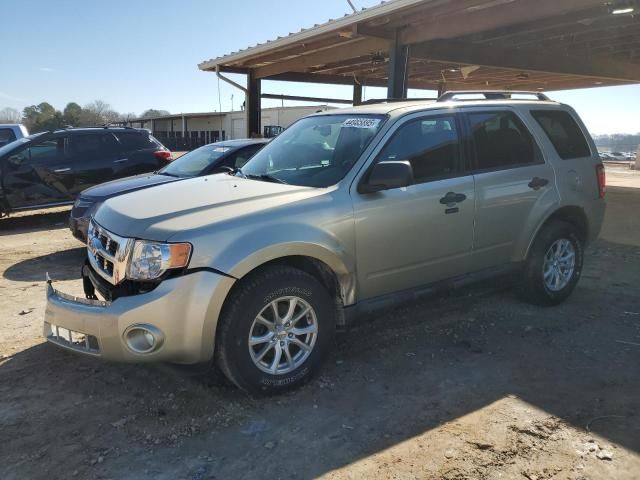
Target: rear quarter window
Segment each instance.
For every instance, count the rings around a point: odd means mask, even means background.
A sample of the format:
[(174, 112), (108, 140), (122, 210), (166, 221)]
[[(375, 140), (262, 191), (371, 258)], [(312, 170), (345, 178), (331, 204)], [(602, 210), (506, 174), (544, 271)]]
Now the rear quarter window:
[(113, 132), (120, 143), (123, 150), (128, 151), (151, 149), (156, 149), (157, 145), (149, 134), (142, 132)]
[(591, 153), (589, 146), (585, 137), (580, 128), (574, 119), (568, 112), (559, 110), (536, 110), (530, 112), (534, 118), (541, 127), (555, 148), (560, 158), (565, 160), (577, 158), (590, 157)]

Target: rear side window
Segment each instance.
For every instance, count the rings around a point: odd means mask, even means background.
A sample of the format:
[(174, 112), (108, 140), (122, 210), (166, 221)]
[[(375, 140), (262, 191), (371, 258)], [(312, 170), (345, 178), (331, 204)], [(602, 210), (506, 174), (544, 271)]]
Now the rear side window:
[(127, 151), (131, 151), (157, 148), (157, 143), (153, 141), (150, 135), (144, 132), (113, 132), (121, 145), (123, 150)]
[(555, 110), (539, 110), (530, 112), (534, 118), (542, 128), (552, 143), (561, 159), (569, 159), (587, 157), (591, 156), (591, 152), (585, 137), (577, 123), (569, 113), (565, 111)]
[(72, 152), (77, 155), (100, 155), (114, 151), (115, 141), (111, 135), (99, 133), (93, 134), (86, 134), (72, 135), (71, 140)]
[(415, 183), (422, 183), (428, 181), (451, 176), (457, 172), (459, 163), (459, 136), (455, 116), (451, 115), (431, 117), (409, 121), (400, 127), (389, 142), (379, 154), (377, 162), (386, 161), (409, 161), (413, 170)]
[(6, 145), (7, 144), (16, 140), (16, 136), (13, 130), (9, 128), (0, 128), (0, 146)]
[(536, 163), (539, 159), (532, 136), (522, 122), (512, 111), (493, 111), (492, 112), (472, 113), (468, 114), (472, 138), (474, 142), (477, 166), (476, 170), (504, 169), (516, 166)]

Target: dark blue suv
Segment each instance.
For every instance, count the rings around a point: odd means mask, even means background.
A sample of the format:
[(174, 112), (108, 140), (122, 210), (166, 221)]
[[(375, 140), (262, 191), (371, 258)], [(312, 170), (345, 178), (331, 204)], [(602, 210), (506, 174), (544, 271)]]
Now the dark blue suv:
[(11, 212), (60, 206), (72, 204), (80, 192), (90, 187), (107, 181), (158, 170), (168, 165), (171, 159), (171, 152), (167, 149), (146, 130), (120, 127), (93, 127), (89, 128), (71, 128), (39, 133), (16, 140), (0, 148), (0, 216)]

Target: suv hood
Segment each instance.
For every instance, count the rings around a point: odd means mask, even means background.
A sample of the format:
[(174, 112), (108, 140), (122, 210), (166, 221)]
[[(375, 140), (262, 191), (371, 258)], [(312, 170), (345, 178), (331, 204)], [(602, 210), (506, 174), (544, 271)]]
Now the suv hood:
[(91, 199), (96, 201), (100, 201), (118, 195), (131, 192), (156, 185), (182, 180), (182, 178), (156, 174), (142, 174), (100, 184), (89, 188), (83, 191), (80, 195), (83, 198)]
[(173, 182), (111, 198), (100, 207), (95, 216), (96, 221), (106, 229), (121, 236), (160, 241), (167, 241), (175, 234), (208, 226), (281, 206), (323, 194), (326, 190), (239, 178), (224, 173), (210, 176), (192, 178), (177, 182)]

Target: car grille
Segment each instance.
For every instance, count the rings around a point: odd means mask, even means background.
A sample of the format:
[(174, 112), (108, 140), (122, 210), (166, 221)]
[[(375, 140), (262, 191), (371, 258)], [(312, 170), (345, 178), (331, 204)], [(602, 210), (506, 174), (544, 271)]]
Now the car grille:
[(88, 231), (87, 240), (87, 249), (89, 262), (96, 273), (113, 285), (116, 285), (125, 279), (127, 266), (133, 244), (133, 239), (124, 238), (110, 232), (100, 226), (93, 220), (91, 220)]

